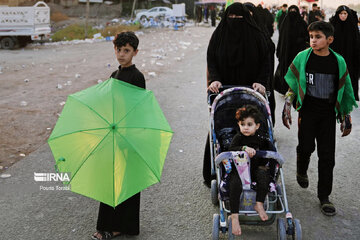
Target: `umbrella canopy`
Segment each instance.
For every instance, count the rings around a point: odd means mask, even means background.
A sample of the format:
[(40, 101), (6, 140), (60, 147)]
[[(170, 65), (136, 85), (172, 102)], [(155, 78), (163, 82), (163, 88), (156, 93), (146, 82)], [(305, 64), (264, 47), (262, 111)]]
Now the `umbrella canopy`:
[(84, 195), (114, 207), (149, 186), (160, 181), (164, 163), (173, 132), (161, 110), (155, 97), (152, 92), (112, 78), (104, 82), (69, 96), (62, 112), (48, 141), (56, 162), (57, 171), (70, 173), (70, 181), (64, 184), (71, 184), (71, 191)]

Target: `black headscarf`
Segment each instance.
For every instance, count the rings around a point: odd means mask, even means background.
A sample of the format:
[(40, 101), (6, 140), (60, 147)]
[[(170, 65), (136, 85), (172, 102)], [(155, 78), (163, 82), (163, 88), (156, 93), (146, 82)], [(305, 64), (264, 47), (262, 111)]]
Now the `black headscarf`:
[[(270, 105), (272, 120), (273, 124), (275, 124), (275, 103), (273, 85), (274, 60), (275, 46), (271, 38), (271, 35), (268, 30), (268, 19), (265, 11), (261, 5), (255, 6), (252, 2), (247, 2), (243, 4), (248, 8), (252, 15), (257, 25), (263, 33), (266, 43), (268, 51), (266, 58), (267, 61), (264, 62), (265, 71), (268, 71), (269, 78), (268, 79), (267, 85), (263, 85), (266, 87), (268, 94), (268, 98)], [(271, 22), (271, 30), (273, 28)]]
[[(358, 83), (360, 67), (360, 36), (357, 24), (357, 17), (356, 12), (344, 5), (342, 5), (337, 8), (335, 15), (330, 18), (330, 22), (334, 27), (335, 31), (334, 36), (334, 40), (330, 47), (335, 51), (343, 56), (346, 62), (348, 68), (354, 91), (355, 97), (357, 101), (359, 100), (358, 91)], [(343, 11), (346, 11), (348, 14), (347, 20), (343, 21), (339, 18), (339, 14)]]
[[(264, 68), (264, 63), (267, 52), (267, 48), (264, 36), (251, 16), (249, 11), (242, 3), (232, 3), (226, 10), (223, 18), (214, 32), (210, 40), (207, 53), (207, 59), (210, 82), (215, 81), (219, 81), (224, 85), (245, 85), (250, 86), (255, 82), (262, 83), (265, 87), (269, 76), (267, 72)], [(239, 16), (243, 18), (229, 18), (230, 13)]]
[(295, 5), (291, 5), (288, 10), (288, 12), (284, 19), (282, 23), (282, 27), (280, 28), (279, 39), (277, 47), (276, 54), (279, 60), (279, 65), (275, 77), (275, 82), (274, 86), (276, 91), (280, 93), (285, 94), (288, 89), (288, 86), (285, 81), (284, 77), (291, 63), (297, 54), (308, 47), (309, 37), (307, 29), (307, 24), (303, 19), (300, 14), (299, 8)]

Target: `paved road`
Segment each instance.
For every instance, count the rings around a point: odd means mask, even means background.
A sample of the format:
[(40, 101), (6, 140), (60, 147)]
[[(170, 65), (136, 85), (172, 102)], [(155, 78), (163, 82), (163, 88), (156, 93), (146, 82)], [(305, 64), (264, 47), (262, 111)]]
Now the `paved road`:
[[(159, 240), (164, 239), (181, 239), (198, 240), (211, 238), (212, 216), (219, 209), (211, 204), (209, 190), (202, 183), (202, 159), (205, 137), (208, 130), (208, 114), (206, 102), (205, 85), (206, 50), (208, 38), (204, 40), (199, 50), (187, 55), (181, 63), (173, 66), (154, 80), (148, 83), (148, 89), (153, 90), (175, 134), (166, 160), (161, 183), (153, 186), (142, 192), (141, 205), (141, 234), (133, 239)], [(62, 186), (54, 184), (39, 184), (34, 181), (34, 172), (54, 172), (53, 159), (47, 144), (43, 146), (7, 171), (13, 177), (6, 179), (0, 179), (0, 227), (1, 239), (88, 239), (95, 229), (98, 207), (98, 202), (67, 191), (53, 190), (40, 190), (40, 186)], [(310, 184), (309, 189), (300, 189), (295, 180), (295, 167), (296, 125), (289, 131), (278, 122), (275, 128), (275, 135), (278, 141), (278, 149), (286, 160), (284, 168), (289, 204), (292, 214), (302, 222), (304, 239), (360, 239), (360, 216), (358, 212), (360, 204), (360, 193), (357, 179), (360, 179), (359, 154), (360, 113), (357, 109), (353, 115), (354, 130), (349, 137), (342, 138), (337, 134), (337, 145), (335, 177), (332, 199), (338, 210), (336, 217), (326, 217), (321, 214), (316, 196), (317, 167), (315, 154), (312, 158), (309, 174)], [(276, 224), (264, 227), (243, 226), (243, 237), (238, 239), (276, 239)], [(276, 116), (279, 117), (283, 102), (277, 95), (278, 107)], [(211, 35), (210, 28), (207, 35)]]

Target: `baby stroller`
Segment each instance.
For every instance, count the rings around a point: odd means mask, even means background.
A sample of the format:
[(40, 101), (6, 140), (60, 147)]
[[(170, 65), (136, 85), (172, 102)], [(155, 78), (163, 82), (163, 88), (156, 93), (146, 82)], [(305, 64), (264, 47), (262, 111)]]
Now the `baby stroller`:
[(270, 109), (266, 98), (259, 93), (250, 88), (244, 87), (224, 87), (224, 90), (217, 94), (209, 94), (208, 101), (210, 113), (210, 141), (211, 167), (212, 175), (217, 177), (211, 183), (211, 200), (214, 205), (219, 204), (220, 214), (213, 214), (213, 219), (212, 240), (219, 239), (219, 233), (228, 234), (228, 239), (233, 239), (231, 218), (228, 219), (230, 212), (228, 193), (226, 192), (224, 176), (226, 175), (226, 163), (233, 161), (236, 168), (230, 171), (238, 171), (240, 177), (243, 185), (243, 190), (240, 197), (239, 219), (241, 224), (256, 225), (271, 225), (276, 219), (277, 214), (286, 213), (285, 218), (277, 218), (277, 239), (287, 239), (288, 235), (295, 239), (302, 239), (302, 234), (300, 221), (293, 218), (288, 206), (282, 168), (284, 161), (281, 155), (276, 151), (257, 151), (256, 156), (268, 159), (273, 162), (274, 169), (270, 170), (273, 174), (268, 193), (264, 203), (264, 207), (269, 219), (263, 222), (254, 209), (256, 198), (255, 183), (251, 182), (250, 167), (250, 159), (246, 152), (230, 152), (228, 149), (233, 138), (237, 131), (238, 127), (235, 117), (236, 110), (247, 104), (255, 105), (262, 112), (262, 117), (258, 134), (272, 143), (276, 147), (276, 143), (273, 138), (273, 126), (272, 126)]

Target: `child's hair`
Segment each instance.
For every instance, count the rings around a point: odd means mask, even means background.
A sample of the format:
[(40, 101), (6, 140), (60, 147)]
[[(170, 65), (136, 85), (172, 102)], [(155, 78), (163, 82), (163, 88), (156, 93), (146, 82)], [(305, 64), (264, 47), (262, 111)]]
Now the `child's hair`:
[(308, 27), (308, 32), (313, 31), (321, 31), (326, 37), (327, 38), (331, 36), (334, 36), (334, 27), (330, 23), (322, 21), (318, 21), (311, 23)]
[(243, 120), (249, 117), (253, 118), (256, 124), (260, 123), (260, 118), (261, 114), (257, 107), (252, 105), (245, 105), (241, 108), (237, 109), (235, 117), (236, 118), (238, 122)]
[(287, 8), (288, 6), (286, 3), (281, 6)]
[(128, 44), (134, 48), (136, 51), (139, 43), (139, 40), (133, 31), (125, 31), (116, 35), (115, 39), (113, 41), (114, 46), (118, 48), (120, 48), (124, 46), (126, 46), (126, 44)]

